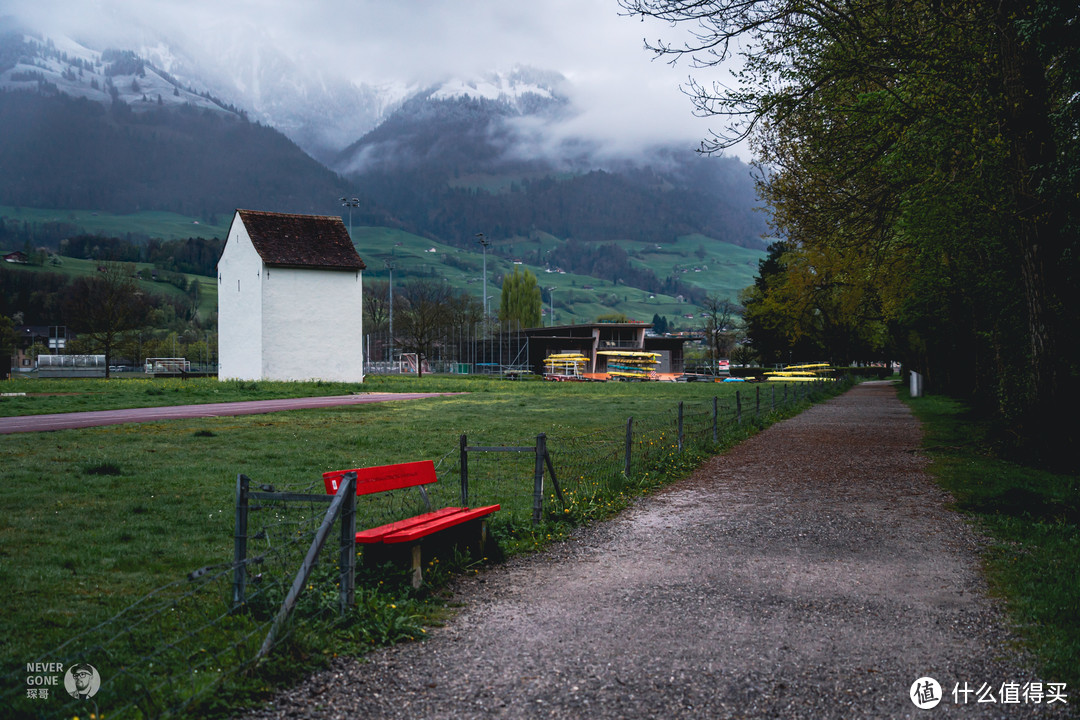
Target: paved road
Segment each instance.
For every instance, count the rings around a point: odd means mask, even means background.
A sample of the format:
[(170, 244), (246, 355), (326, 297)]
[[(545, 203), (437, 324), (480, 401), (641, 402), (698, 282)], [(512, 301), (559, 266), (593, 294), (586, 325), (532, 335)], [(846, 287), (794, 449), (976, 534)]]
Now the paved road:
[[(1065, 705), (977, 703), (970, 693), (965, 704), (954, 702), (953, 689), (987, 687), (995, 698), (1003, 684), (1041, 680), (1017, 651), (979, 570), (980, 539), (948, 505), (949, 497), (924, 473), (919, 426), (889, 385), (866, 384), (771, 428), (708, 463), (688, 480), (643, 500), (615, 520), (580, 531), (575, 538), (538, 555), (516, 559), (458, 584), (455, 596), (466, 605), (444, 628), (431, 630), (429, 640), (378, 651), (361, 660), (340, 658), (296, 688), (283, 689), (270, 706), (249, 714), (249, 718), (399, 718), (403, 720), (490, 718), (624, 719), (629, 718), (806, 718), (1061, 717)], [(944, 700), (933, 710), (919, 710), (908, 696), (911, 686), (924, 675), (938, 680)]]
[(0, 418), (0, 434), (59, 430), (128, 423), (150, 422), (163, 420), (257, 414), (291, 410), (307, 409), (402, 400), (410, 400), (449, 395), (456, 393), (370, 393), (368, 394), (235, 402), (99, 411), (23, 416)]

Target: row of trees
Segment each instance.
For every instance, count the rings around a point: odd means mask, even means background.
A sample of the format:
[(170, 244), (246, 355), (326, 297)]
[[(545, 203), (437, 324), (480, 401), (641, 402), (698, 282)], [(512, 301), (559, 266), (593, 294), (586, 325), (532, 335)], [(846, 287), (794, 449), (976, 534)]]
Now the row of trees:
[(851, 0), (843, 4), (799, 0), (684, 2), (677, 0), (620, 0), (631, 11), (675, 23), (690, 22), (695, 29), (684, 44), (656, 45), (658, 54), (692, 55), (701, 66), (718, 67), (738, 39), (744, 62), (733, 86), (692, 81), (689, 88), (699, 111), (725, 117), (727, 127), (705, 143), (713, 151), (750, 137), (763, 170), (761, 190), (772, 208), (779, 243), (772, 247), (755, 286), (743, 297), (752, 340), (776, 360), (788, 352), (849, 360), (868, 353), (898, 357), (942, 390), (966, 394), (994, 411), (1027, 447), (1050, 452), (1063, 447), (1078, 424), (1065, 421), (1078, 394), (1078, 239), (1080, 223), (1080, 19), (1076, 5), (1048, 0), (912, 0)]

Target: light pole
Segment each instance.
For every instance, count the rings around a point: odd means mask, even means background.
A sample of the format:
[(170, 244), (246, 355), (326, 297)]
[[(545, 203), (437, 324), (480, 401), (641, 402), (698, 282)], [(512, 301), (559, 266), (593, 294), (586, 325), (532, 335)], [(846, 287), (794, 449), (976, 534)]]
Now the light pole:
[(486, 284), (487, 280), (486, 265), (486, 250), (490, 243), (482, 233), (477, 233), (476, 236), (483, 249), (483, 277), (484, 317), (485, 325), (488, 317), (488, 310)]
[(554, 327), (553, 291), (557, 288), (553, 287), (548, 287), (549, 297), (549, 313), (550, 315), (549, 326)]
[(393, 257), (388, 260), (384, 260), (385, 265), (389, 271), (389, 360), (393, 362), (393, 344), (394, 340), (393, 327), (393, 271), (395, 264)]
[(352, 198), (340, 197), (341, 206), (349, 208), (348, 214), (349, 220), (349, 232), (350, 240), (352, 239), (351, 210), (359, 207), (359, 199), (355, 197)]

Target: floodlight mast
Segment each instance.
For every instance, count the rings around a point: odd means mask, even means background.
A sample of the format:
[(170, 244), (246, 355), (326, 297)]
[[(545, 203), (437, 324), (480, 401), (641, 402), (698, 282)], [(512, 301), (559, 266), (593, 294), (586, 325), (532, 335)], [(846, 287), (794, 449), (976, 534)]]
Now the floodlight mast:
[(349, 231), (350, 241), (352, 238), (351, 211), (354, 207), (358, 208), (360, 202), (358, 198), (354, 197), (352, 198), (340, 197), (341, 206), (349, 208), (348, 214), (349, 222)]
[(393, 320), (393, 271), (395, 267), (394, 257), (383, 261), (389, 272), (389, 360), (393, 363), (393, 349), (394, 343)]
[(486, 260), (486, 248), (490, 245), (490, 241), (486, 239), (483, 233), (477, 233), (476, 236), (483, 249), (483, 294), (484, 300), (483, 304), (484, 310), (484, 319), (486, 324), (488, 316), (488, 309), (486, 285), (487, 283)]

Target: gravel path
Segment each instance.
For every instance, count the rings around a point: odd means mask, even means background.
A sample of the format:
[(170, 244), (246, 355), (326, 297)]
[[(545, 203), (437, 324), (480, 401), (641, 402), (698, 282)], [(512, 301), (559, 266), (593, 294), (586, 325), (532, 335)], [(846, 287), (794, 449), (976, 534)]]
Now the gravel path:
[[(712, 459), (689, 479), (642, 501), (615, 520), (581, 530), (572, 539), (536, 556), (519, 558), (459, 583), (454, 591), (466, 607), (426, 641), (378, 651), (359, 661), (343, 657), (249, 718), (787, 718), (1061, 717), (1072, 705), (978, 703), (974, 692), (965, 705), (954, 702), (953, 687), (990, 688), (998, 701), (1002, 684), (1039, 681), (1011, 638), (978, 570), (979, 537), (946, 505), (948, 498), (923, 472), (919, 426), (888, 384), (868, 383), (757, 435), (726, 455)], [(938, 680), (944, 700), (933, 710), (919, 710), (908, 696), (913, 682), (926, 675)]]

